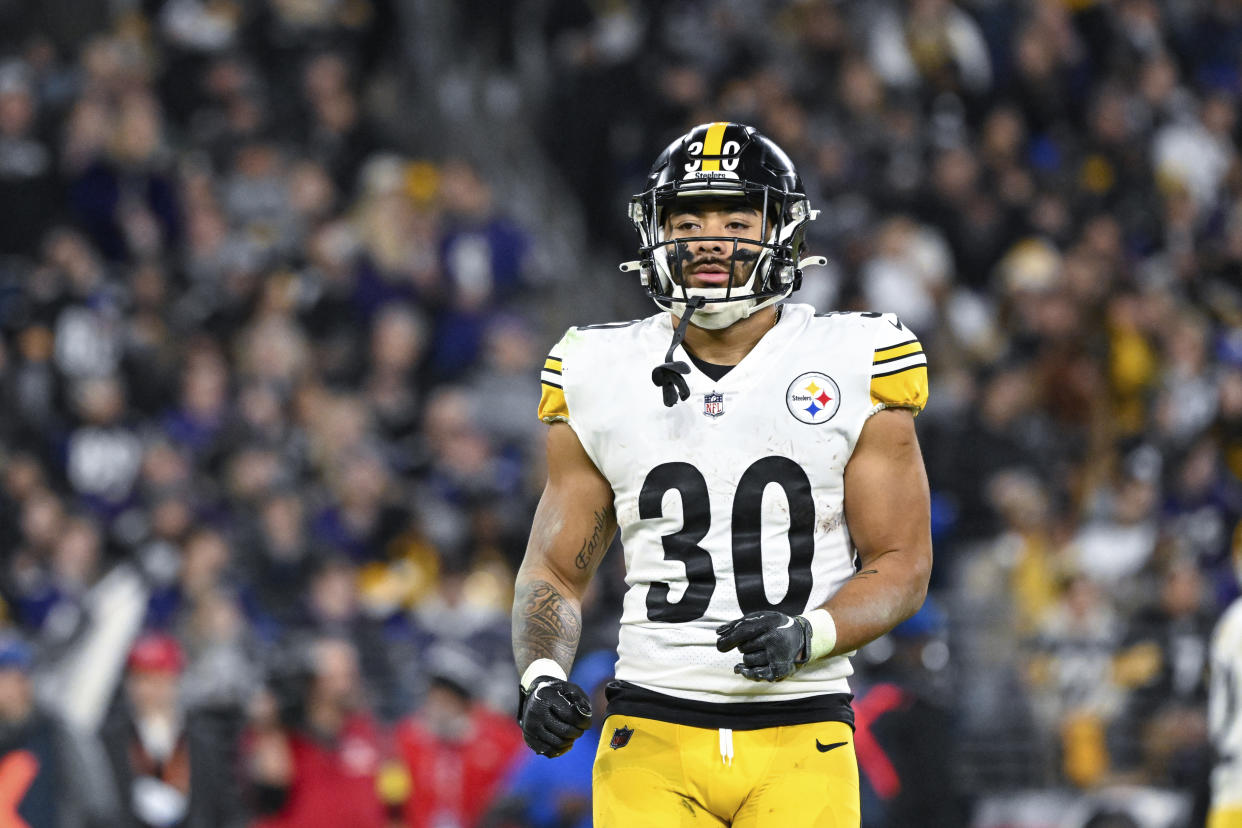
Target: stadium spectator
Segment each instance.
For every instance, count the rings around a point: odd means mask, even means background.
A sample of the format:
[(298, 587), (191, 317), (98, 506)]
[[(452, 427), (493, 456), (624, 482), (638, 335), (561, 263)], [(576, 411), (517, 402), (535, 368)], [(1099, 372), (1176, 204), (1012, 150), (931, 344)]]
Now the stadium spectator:
[(862, 654), (871, 667), (866, 684), (860, 687), (854, 704), (857, 712), (856, 728), (862, 797), (864, 802), (862, 825), (873, 827), (910, 825), (947, 826), (964, 822), (961, 793), (957, 790), (949, 761), (955, 750), (949, 674), (950, 667), (944, 614), (936, 603), (929, 601), (911, 618), (896, 627), (888, 636), (872, 645)]
[(431, 350), (433, 375), (437, 378), (448, 381), (458, 377), (477, 361), (481, 352), (487, 321), (493, 309), (516, 296), (525, 283), (527, 262), (531, 243), (526, 231), (495, 209), (491, 188), (474, 167), (461, 160), (455, 160), (443, 166), (439, 188), (444, 209), (444, 230), (439, 242), (447, 295), (445, 304), (437, 309), (437, 325)]
[(408, 828), (472, 828), (479, 824), (522, 745), (521, 732), (512, 718), (488, 708), (477, 700), (487, 676), (468, 651), (439, 645), (424, 657), (431, 686), (419, 710), (396, 728), (395, 739), (409, 773), (412, 791), (403, 811)]
[(164, 828), (168, 826), (238, 828), (245, 823), (236, 771), (240, 719), (217, 721), (206, 711), (186, 708), (180, 692), (185, 660), (177, 640), (166, 634), (155, 633), (142, 636), (135, 643), (127, 659), (124, 699), (104, 726), (101, 735), (124, 816), (114, 824), (147, 828)]
[(31, 87), (34, 79), (29, 67), (20, 61), (10, 60), (0, 67), (0, 205), (0, 254), (34, 255), (48, 224), (56, 218), (61, 208), (61, 187), (56, 168), (56, 157), (49, 143), (39, 130), (39, 99)]
[(289, 629), (300, 619), (311, 569), (315, 556), (305, 522), (304, 505), (294, 491), (276, 488), (257, 506), (249, 552), (241, 566), (250, 619), (262, 636), (274, 641), (283, 632)]
[(5, 792), (0, 818), (5, 823), (33, 828), (87, 828), (116, 824), (118, 802), (106, 784), (94, 784), (91, 776), (105, 770), (93, 766), (81, 746), (81, 740), (36, 702), (30, 675), (34, 653), (30, 646), (11, 632), (0, 633), (0, 776)]
[(1138, 745), (1119, 745), (1120, 750), (1139, 748), (1137, 757), (1120, 756), (1119, 765), (1135, 762), (1148, 782), (1193, 790), (1197, 780), (1205, 776), (1209, 767), (1206, 718), (1208, 648), (1213, 624), (1205, 580), (1195, 561), (1185, 558), (1168, 561), (1162, 568), (1156, 601), (1135, 612), (1113, 667), (1116, 677), (1129, 691), (1117, 728), (1122, 736), (1141, 740)]
[(358, 657), (361, 674), (365, 676), (371, 706), (384, 720), (396, 719), (403, 711), (400, 706), (403, 700), (400, 688), (396, 686), (396, 677), (390, 643), (380, 621), (368, 615), (361, 604), (358, 583), (359, 576), (355, 565), (347, 559), (329, 557), (316, 564), (306, 590), (308, 597), (305, 613), (296, 627), (299, 634), (317, 637), (336, 637), (351, 643)]
[(256, 698), (246, 757), (255, 808), (262, 828), (327, 828), (346, 824), (367, 828), (388, 828), (388, 811), (377, 782), (388, 753), (384, 732), (363, 706), (357, 655), (352, 645), (343, 639), (320, 638), (289, 653), (274, 677), (273, 697)]
[(158, 102), (149, 90), (140, 87), (124, 91), (115, 106), (108, 152), (91, 157), (68, 182), (68, 200), (73, 212), (104, 256), (111, 261), (127, 261), (156, 255), (178, 238), (181, 227), (180, 206), (165, 144), (163, 120)]
[[(445, 650), (471, 653), (481, 680), (471, 688), (474, 698), (499, 710), (510, 711), (516, 702), (503, 683), (512, 678), (511, 649), (509, 642), (509, 616), (504, 610), (501, 596), (507, 596), (505, 589), (511, 576), (506, 568), (499, 577), (460, 551), (453, 553), (442, 553), (436, 581), (432, 587), (417, 603), (408, 621), (408, 634), (418, 652), (428, 659), (432, 653)], [(421, 691), (427, 682), (427, 676), (413, 675), (410, 681)], [(426, 662), (420, 660), (418, 667), (424, 667)]]
[(98, 577), (102, 566), (103, 540), (98, 525), (86, 515), (63, 515), (59, 502), (50, 496), (33, 498), (30, 507), (30, 522), (56, 520), (62, 522), (42, 527), (52, 541), (39, 559), (15, 561), (22, 569), (14, 573), (16, 577), (18, 615), (26, 627), (36, 634), (36, 639), (51, 652), (67, 645), (90, 621), (87, 606), (87, 593)]

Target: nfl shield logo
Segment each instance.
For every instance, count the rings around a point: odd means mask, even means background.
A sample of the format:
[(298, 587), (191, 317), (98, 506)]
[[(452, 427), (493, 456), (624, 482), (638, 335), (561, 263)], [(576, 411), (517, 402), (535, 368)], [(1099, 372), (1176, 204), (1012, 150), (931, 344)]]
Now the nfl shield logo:
[(634, 732), (633, 729), (626, 727), (616, 728), (611, 739), (610, 746), (613, 750), (622, 748), (626, 746)]
[(704, 393), (704, 414), (710, 417), (715, 418), (724, 414), (724, 394), (716, 392)]

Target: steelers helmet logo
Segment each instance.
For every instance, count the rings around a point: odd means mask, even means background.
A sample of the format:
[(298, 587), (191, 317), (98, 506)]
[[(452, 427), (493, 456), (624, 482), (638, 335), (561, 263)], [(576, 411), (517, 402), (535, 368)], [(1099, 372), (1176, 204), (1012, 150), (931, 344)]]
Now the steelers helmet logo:
[(787, 408), (796, 420), (806, 424), (817, 425), (828, 421), (837, 413), (840, 403), (840, 391), (835, 381), (826, 374), (819, 372), (806, 372), (795, 378), (788, 388), (786, 395)]

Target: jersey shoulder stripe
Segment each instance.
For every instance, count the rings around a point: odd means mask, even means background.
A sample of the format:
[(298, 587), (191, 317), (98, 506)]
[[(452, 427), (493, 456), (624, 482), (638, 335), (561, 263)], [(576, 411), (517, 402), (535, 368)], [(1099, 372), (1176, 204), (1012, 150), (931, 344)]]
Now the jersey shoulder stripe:
[(541, 387), (541, 397), (538, 407), (537, 414), (540, 420), (547, 423), (569, 420), (569, 415), (562, 384), (563, 361), (555, 351), (546, 358), (540, 375)]
[(873, 379), (891, 376), (922, 367), (926, 368), (926, 362), (925, 357), (918, 356), (913, 358), (903, 358), (901, 364), (896, 366), (882, 366), (882, 370), (877, 370), (872, 373)]
[(916, 340), (897, 346), (875, 350), (873, 365), (879, 365), (893, 362), (912, 355), (923, 354), (922, 344)]
[(921, 344), (917, 338), (910, 338), (895, 344), (875, 348), (875, 359), (877, 360), (888, 358), (910, 352), (913, 349), (917, 350), (921, 348)]
[(906, 408), (917, 414), (925, 407), (929, 394), (927, 359), (919, 339), (892, 314), (881, 314), (870, 317), (874, 335), (874, 351), (870, 387), (871, 401), (876, 408)]
[[(570, 389), (569, 398), (574, 396), (574, 388), (581, 389), (583, 382), (599, 370), (601, 363), (606, 363), (620, 347), (627, 354), (635, 350), (620, 343), (644, 335), (652, 322), (661, 318), (660, 313), (646, 318), (619, 322), (570, 327), (552, 349), (543, 363), (540, 374), (541, 397), (537, 412), (539, 419), (546, 423), (572, 421), (565, 389)], [(571, 387), (571, 373), (579, 382)]]

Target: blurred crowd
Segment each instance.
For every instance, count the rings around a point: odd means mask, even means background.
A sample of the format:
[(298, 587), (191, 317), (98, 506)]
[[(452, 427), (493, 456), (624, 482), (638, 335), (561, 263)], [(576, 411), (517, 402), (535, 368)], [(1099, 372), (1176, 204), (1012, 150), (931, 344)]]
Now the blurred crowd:
[[(170, 2), (0, 4), (0, 396), (0, 587), (6, 631), (0, 662), (0, 786), (17, 793), (0, 804), (32, 825), (456, 826), (476, 824), (517, 754), (515, 677), (507, 633), (513, 563), (520, 556), (539, 477), (538, 371), (543, 343), (524, 298), (532, 230), (508, 217), (475, 164), (434, 147), (402, 146), (398, 121), (408, 115), (375, 91), (402, 73), (396, 5), (382, 2)], [(105, 679), (101, 688), (69, 682), (84, 666)], [(114, 573), (133, 584), (128, 604), (116, 598)]]
[[(833, 261), (794, 298), (821, 308), (895, 311), (925, 342), (933, 401), (918, 422), (932, 486), (936, 561), (933, 608), (858, 658), (859, 755), (870, 825), (908, 825), (910, 812), (956, 826), (979, 794), (1021, 786), (1089, 791), (1120, 781), (1197, 795), (1210, 760), (1204, 724), (1206, 638), (1238, 588), (1228, 562), (1242, 519), (1242, 168), (1236, 151), (1242, 76), (1242, 8), (1226, 0), (886, 0), (434, 2), (430, 0), (119, 0), (98, 4), (0, 2), (0, 597), (0, 792), (0, 805), (34, 826), (565, 826), (589, 823), (589, 747), (573, 750), (554, 779), (520, 747), (507, 623), (512, 579), (542, 480), (537, 370), (560, 316), (580, 324), (653, 312), (614, 268), (636, 245), (623, 208), (666, 143), (694, 123), (725, 119), (755, 124), (795, 158), (819, 217), (808, 240)], [(586, 261), (534, 255), (550, 215), (513, 214), (493, 186), (493, 158), (408, 125), (435, 121), (405, 100), (415, 26), (437, 16), (451, 17), (445, 54), (511, 90), (509, 133), (487, 137), (535, 152), (586, 226)], [(584, 650), (605, 653), (615, 641), (620, 556), (611, 555), (588, 602)], [(934, 784), (908, 773), (912, 731), (952, 757)], [(612, 662), (585, 658), (583, 684), (599, 687)]]

